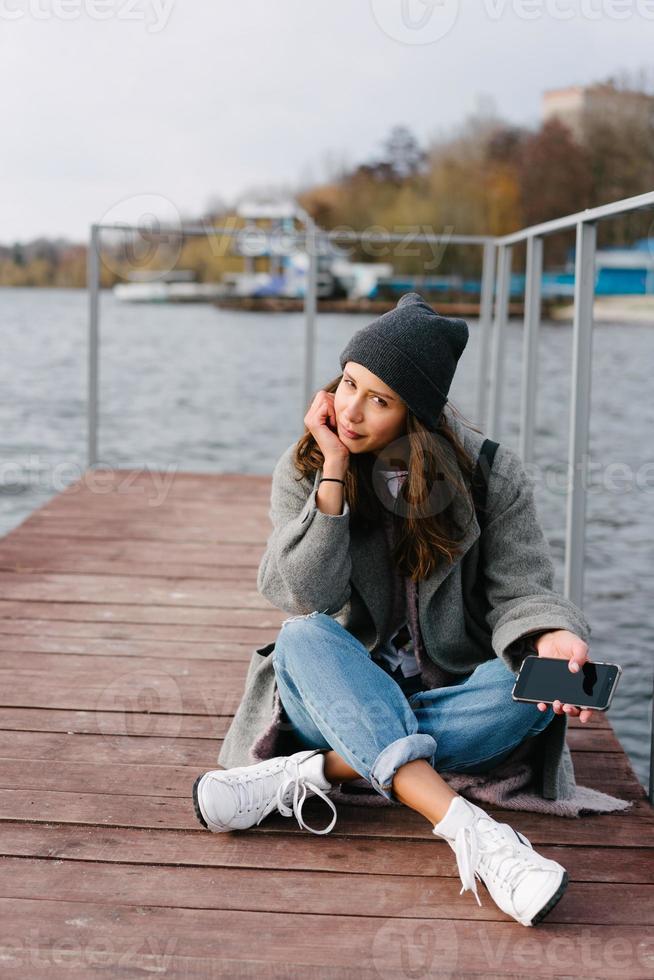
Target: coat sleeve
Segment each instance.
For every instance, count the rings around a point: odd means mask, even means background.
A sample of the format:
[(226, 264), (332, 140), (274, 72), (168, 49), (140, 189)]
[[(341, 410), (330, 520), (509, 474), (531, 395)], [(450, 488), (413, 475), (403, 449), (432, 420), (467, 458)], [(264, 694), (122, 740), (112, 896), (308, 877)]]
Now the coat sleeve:
[(277, 462), (272, 475), (270, 518), (273, 528), (258, 569), (257, 590), (275, 606), (293, 615), (304, 615), (314, 611), (337, 612), (350, 597), (351, 564), (349, 522), (350, 507), (345, 500), (341, 515), (325, 514), (316, 504), (317, 485), (308, 494), (309, 480), (300, 478), (293, 462), (295, 443), (288, 448)]
[(489, 478), (487, 523), (480, 540), (488, 598), (491, 608), (486, 617), (492, 632), (491, 642), (495, 652), (515, 674), (526, 656), (535, 652), (533, 641), (538, 634), (554, 629), (567, 629), (589, 642), (591, 629), (581, 610), (568, 599), (554, 590), (554, 568), (549, 545), (539, 522), (535, 504), (533, 482), (525, 471), (520, 456), (507, 447), (499, 446)]

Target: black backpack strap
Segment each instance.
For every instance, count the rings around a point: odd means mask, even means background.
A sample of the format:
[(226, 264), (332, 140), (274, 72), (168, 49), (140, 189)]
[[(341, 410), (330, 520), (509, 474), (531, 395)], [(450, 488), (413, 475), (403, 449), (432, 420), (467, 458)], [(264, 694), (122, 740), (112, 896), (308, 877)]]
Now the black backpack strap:
[(499, 443), (487, 438), (482, 443), (473, 476), (471, 488), (477, 519), (482, 532), (486, 522), (486, 502), (488, 483), (494, 459)]

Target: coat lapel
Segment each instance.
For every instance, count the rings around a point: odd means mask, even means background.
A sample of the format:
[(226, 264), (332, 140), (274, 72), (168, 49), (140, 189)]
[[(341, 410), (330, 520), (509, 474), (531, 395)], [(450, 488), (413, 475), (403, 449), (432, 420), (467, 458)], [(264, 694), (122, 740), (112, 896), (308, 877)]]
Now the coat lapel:
[(351, 536), (350, 552), (352, 564), (351, 579), (369, 613), (374, 625), (376, 633), (375, 646), (379, 644), (387, 629), (392, 613), (392, 580), (390, 572), (390, 552), (383, 528), (375, 527), (369, 535)]
[(459, 544), (461, 553), (454, 563), (448, 564), (444, 562), (440, 564), (428, 579), (421, 580), (418, 585), (419, 606), (422, 610), (427, 608), (434, 594), (445, 579), (462, 559), (469, 549), (480, 536), (481, 530), (473, 507), (472, 512), (463, 498), (457, 497), (453, 503), (453, 509), (458, 525), (467, 528)]

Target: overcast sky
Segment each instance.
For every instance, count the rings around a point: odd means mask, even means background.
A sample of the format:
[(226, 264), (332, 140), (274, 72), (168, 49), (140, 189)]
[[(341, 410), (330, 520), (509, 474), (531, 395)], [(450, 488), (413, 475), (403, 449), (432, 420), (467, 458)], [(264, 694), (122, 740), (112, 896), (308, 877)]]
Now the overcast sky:
[(213, 198), (230, 201), (254, 185), (324, 179), (331, 161), (359, 162), (377, 154), (392, 124), (407, 123), (422, 142), (454, 125), (490, 96), (503, 117), (529, 126), (539, 123), (541, 90), (593, 81), (626, 68), (650, 65), (654, 30), (654, 0), (423, 0), (71, 0), (0, 0), (0, 243), (28, 240), (42, 234), (85, 240), (91, 221), (135, 218), (153, 206), (163, 218), (199, 216)]

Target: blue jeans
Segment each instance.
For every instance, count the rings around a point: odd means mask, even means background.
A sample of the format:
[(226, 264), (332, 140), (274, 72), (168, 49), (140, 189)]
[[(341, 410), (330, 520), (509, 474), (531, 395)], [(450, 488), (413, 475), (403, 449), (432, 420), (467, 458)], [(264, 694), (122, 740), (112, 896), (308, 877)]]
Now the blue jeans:
[(542, 731), (556, 717), (551, 707), (542, 713), (535, 704), (512, 701), (511, 692), (516, 677), (499, 657), (485, 662), (447, 687), (405, 694), (394, 678), (374, 660), (364, 645), (337, 621), (325, 613), (318, 611), (285, 620), (276, 640), (272, 658), (279, 695), (293, 734), (302, 748), (333, 749), (380, 794), (395, 802), (391, 784), (396, 771), (405, 763), (424, 757), (437, 771), (486, 772), (502, 761), (526, 738)]

